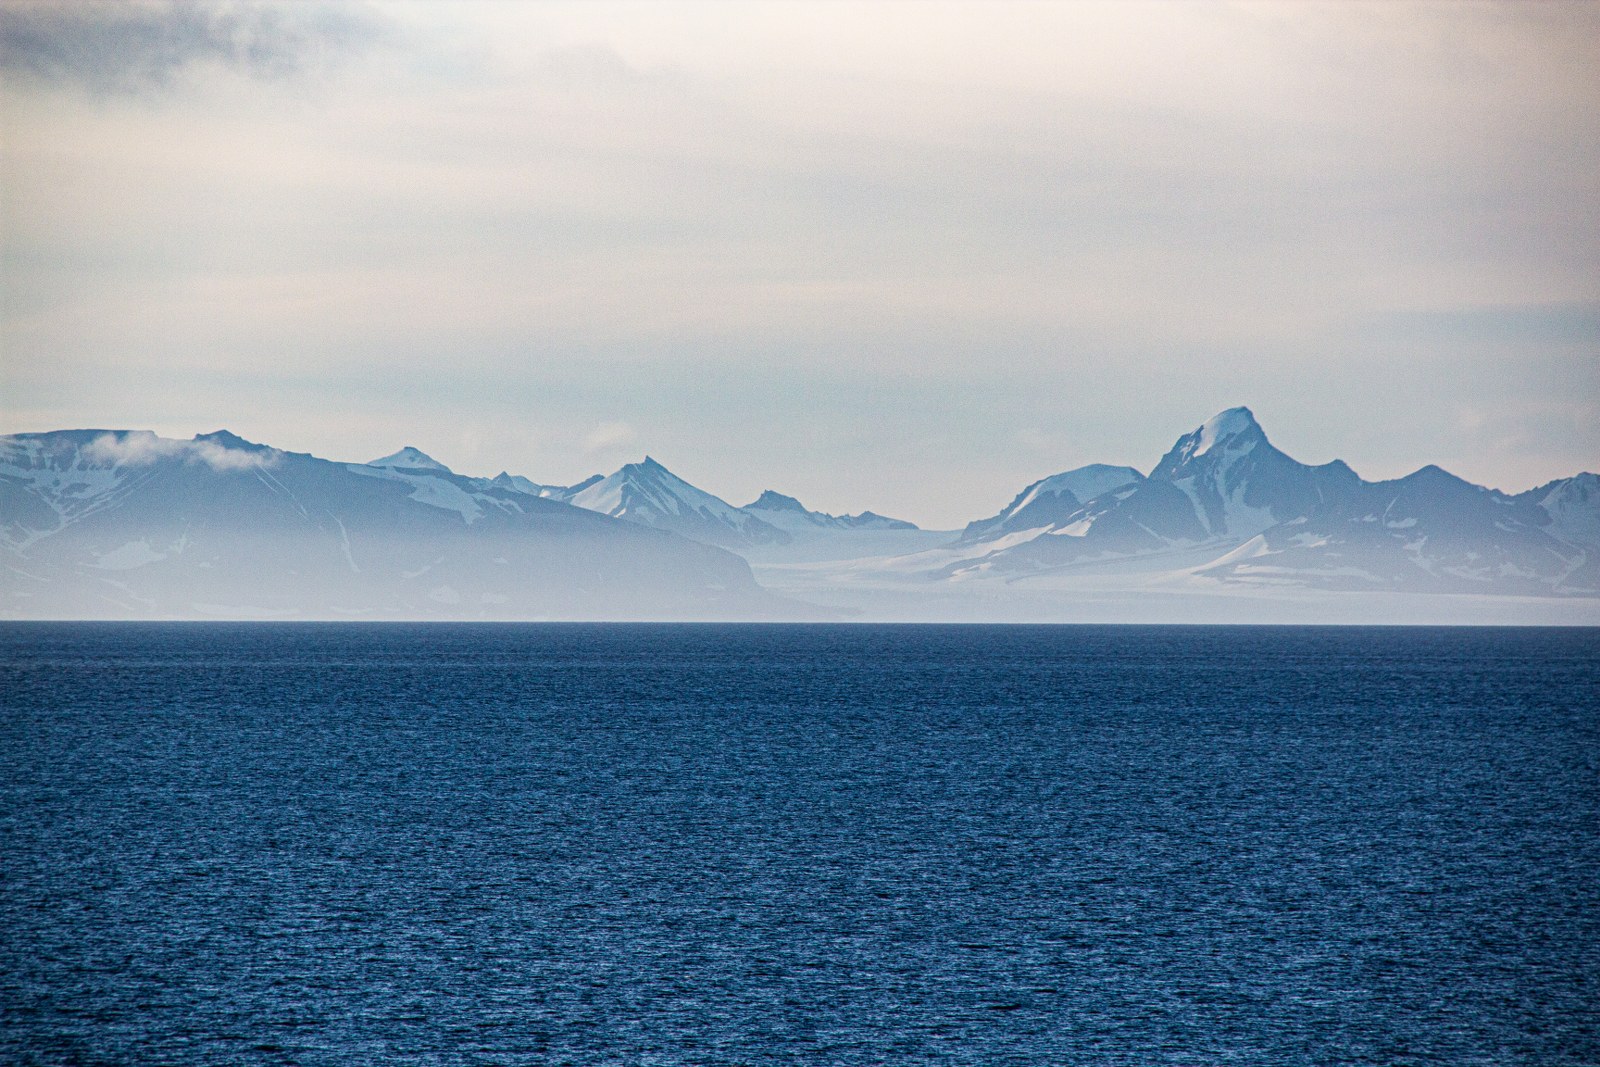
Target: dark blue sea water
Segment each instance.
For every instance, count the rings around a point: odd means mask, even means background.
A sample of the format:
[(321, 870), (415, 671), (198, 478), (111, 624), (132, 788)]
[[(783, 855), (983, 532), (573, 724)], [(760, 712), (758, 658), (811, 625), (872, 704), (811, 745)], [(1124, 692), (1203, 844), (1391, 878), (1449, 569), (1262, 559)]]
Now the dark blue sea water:
[(0, 626), (0, 1062), (15, 1064), (924, 1064), (1017, 1065), (1600, 1064), (1600, 630), (1072, 627), (156, 625), (48, 624)]

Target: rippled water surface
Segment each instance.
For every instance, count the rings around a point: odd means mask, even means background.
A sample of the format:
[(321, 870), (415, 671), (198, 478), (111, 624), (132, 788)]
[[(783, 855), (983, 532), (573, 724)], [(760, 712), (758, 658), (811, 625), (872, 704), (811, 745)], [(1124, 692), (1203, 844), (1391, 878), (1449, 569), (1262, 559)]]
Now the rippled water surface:
[(47, 624), (0, 626), (0, 1063), (26, 1064), (1483, 1064), (1594, 1065), (1600, 1047), (1600, 631), (1088, 627), (147, 625)]

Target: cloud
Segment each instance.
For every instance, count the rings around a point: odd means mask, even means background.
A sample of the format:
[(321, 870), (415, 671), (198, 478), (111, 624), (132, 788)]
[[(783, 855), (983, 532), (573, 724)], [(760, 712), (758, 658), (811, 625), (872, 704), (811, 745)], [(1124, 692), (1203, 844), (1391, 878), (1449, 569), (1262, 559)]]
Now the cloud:
[(247, 2), (136, 0), (129, 3), (69, 3), (37, 2), (8, 5), (0, 27), (0, 72), (51, 85), (80, 87), (99, 94), (136, 93), (165, 87), (193, 67), (216, 66), (256, 79), (275, 80), (323, 69), (382, 42), (389, 30), (387, 21), (363, 3), (284, 5)]
[(145, 466), (170, 458), (193, 464), (202, 463), (219, 472), (233, 471), (275, 466), (280, 456), (277, 450), (252, 450), (231, 448), (212, 440), (181, 441), (163, 438), (148, 432), (133, 432), (120, 435), (106, 433), (92, 441), (83, 451), (86, 457), (97, 463), (120, 466)]
[[(370, 46), (373, 37), (318, 34), (317, 19), (368, 9), (262, 4), (0, 4), (0, 141), (1, 416), (29, 427), (225, 424), (297, 450), (315, 440), (322, 454), (378, 454), (396, 423), (548, 483), (588, 474), (600, 450), (646, 446), (730, 493), (775, 486), (829, 511), (879, 510), (957, 526), (1040, 475), (1088, 462), (1152, 463), (1180, 429), (1237, 402), (1255, 406), (1277, 444), (1306, 461), (1345, 458), (1367, 476), (1405, 473), (1420, 455), (1480, 481), (1527, 485), (1594, 460), (1600, 423), (1527, 422), (1545, 443), (1538, 458), (1457, 430), (1454, 412), (1552, 396), (1594, 404), (1600, 293), (1600, 4), (1476, 5), (1040, 4), (377, 4), (391, 35), (309, 95), (282, 76)], [(107, 106), (94, 88), (141, 92), (133, 106)], [(519, 435), (540, 410), (537, 442)]]
[(616, 447), (630, 443), (636, 439), (636, 431), (626, 422), (606, 422), (595, 427), (584, 438), (584, 447), (586, 452), (593, 453)]

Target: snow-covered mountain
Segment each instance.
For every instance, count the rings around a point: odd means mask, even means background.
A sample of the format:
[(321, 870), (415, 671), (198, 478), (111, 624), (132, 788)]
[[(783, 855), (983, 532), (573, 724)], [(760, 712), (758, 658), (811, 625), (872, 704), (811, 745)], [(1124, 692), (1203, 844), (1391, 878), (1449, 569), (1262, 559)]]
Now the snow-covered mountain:
[(955, 551), (929, 559), (939, 577), (960, 578), (987, 574), (1017, 576), (1073, 567), (1144, 564), (1151, 568), (1178, 566), (1216, 581), (1323, 588), (1559, 595), (1600, 591), (1595, 575), (1600, 552), (1600, 484), (1588, 473), (1515, 497), (1467, 483), (1433, 466), (1391, 482), (1366, 483), (1341, 461), (1309, 467), (1275, 449), (1247, 407), (1221, 412), (1178, 440), (1146, 477), (1103, 492), (1071, 510), (1040, 504), (1032, 486), (996, 519), (968, 527)]
[[(544, 498), (563, 499), (579, 488), (598, 480), (597, 476), (577, 487), (552, 486), (539, 484), (523, 476), (502, 472), (492, 478), (473, 478), (468, 480), (475, 487), (487, 490), (499, 489)], [(406, 446), (393, 454), (369, 461), (365, 466), (383, 469), (433, 472), (454, 475), (449, 467), (413, 446)]]
[(1600, 476), (1593, 473), (1581, 473), (1576, 476), (1555, 481), (1520, 495), (1516, 500), (1536, 502), (1550, 517), (1551, 523), (1548, 532), (1554, 537), (1567, 543), (1600, 545)]
[[(987, 568), (1011, 571), (1063, 565), (1082, 560), (1152, 553), (1176, 547), (1236, 542), (1300, 515), (1319, 502), (1354, 490), (1360, 479), (1341, 461), (1314, 468), (1294, 461), (1270, 444), (1248, 408), (1226, 410), (1179, 438), (1148, 476), (1098, 494), (1041, 529), (1028, 523), (1024, 536), (967, 537)], [(949, 569), (959, 571), (969, 564), (956, 562)]]
[(1347, 465), (1338, 460), (1316, 467), (1298, 463), (1271, 445), (1248, 407), (1225, 410), (1179, 440), (1150, 473), (1149, 482), (1172, 484), (1189, 498), (1206, 539), (1248, 536), (1351, 494), (1361, 481)]
[(552, 496), (551, 487), (542, 486), (521, 475), (512, 475), (507, 472), (503, 471), (488, 481), (491, 486), (535, 496)]
[(1029, 485), (995, 516), (968, 524), (959, 539), (964, 543), (981, 543), (1025, 531), (1054, 527), (1079, 511), (1086, 502), (1113, 490), (1143, 481), (1145, 477), (1132, 467), (1092, 464), (1042, 479)]
[(798, 499), (766, 489), (756, 501), (743, 506), (740, 510), (755, 515), (768, 524), (791, 533), (806, 533), (818, 531), (891, 530), (917, 530), (917, 526), (910, 522), (890, 518), (868, 511), (853, 515), (835, 515), (809, 510)]
[[(1264, 530), (1198, 573), (1233, 582), (1291, 581), (1304, 586), (1333, 589), (1395, 588), (1416, 591), (1469, 593), (1491, 591), (1503, 595), (1592, 594), (1600, 590), (1600, 537), (1594, 536), (1600, 509), (1592, 495), (1584, 508), (1582, 474), (1553, 491), (1560, 522), (1532, 495), (1511, 496), (1469, 483), (1437, 467), (1430, 465), (1400, 479), (1360, 485), (1356, 491), (1308, 510), (1305, 515)], [(1570, 503), (1563, 490), (1573, 490)]]
[(141, 432), (88, 430), (0, 436), (0, 614), (11, 617), (196, 616), (531, 618), (732, 618), (793, 616), (794, 608), (762, 592), (739, 557), (662, 530), (652, 530), (483, 479), (460, 477), (412, 448), (368, 465), (338, 463), (251, 443), (223, 431), (180, 442)]
[(575, 506), (647, 527), (672, 531), (696, 541), (735, 549), (758, 545), (788, 543), (790, 535), (769, 522), (696, 487), (677, 476), (648, 455), (642, 462), (624, 466), (610, 476), (590, 479), (554, 496)]

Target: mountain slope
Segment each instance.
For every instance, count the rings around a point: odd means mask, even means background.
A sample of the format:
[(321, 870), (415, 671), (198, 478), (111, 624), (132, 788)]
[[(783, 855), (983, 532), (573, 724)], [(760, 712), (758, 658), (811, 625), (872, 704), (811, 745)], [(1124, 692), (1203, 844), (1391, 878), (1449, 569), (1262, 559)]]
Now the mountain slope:
[(995, 516), (968, 524), (959, 540), (964, 543), (984, 542), (1025, 531), (1056, 526), (1068, 520), (1090, 500), (1116, 489), (1143, 481), (1145, 477), (1132, 467), (1092, 464), (1045, 478), (1030, 484)]
[(1549, 533), (1558, 540), (1575, 545), (1600, 545), (1600, 476), (1593, 473), (1581, 473), (1573, 477), (1554, 481), (1514, 498), (1520, 501), (1528, 500), (1538, 504), (1550, 517)]
[(782, 616), (791, 609), (756, 586), (745, 561), (722, 550), (455, 474), (401, 452), (395, 467), (337, 463), (251, 444), (224, 432), (181, 442), (121, 431), (68, 431), (0, 437), (0, 612), (12, 616), (190, 616), (686, 618)]
[(1593, 508), (1565, 518), (1586, 520), (1588, 545), (1579, 537), (1564, 540), (1548, 509), (1529, 496), (1512, 497), (1467, 482), (1433, 465), (1398, 480), (1363, 484), (1356, 493), (1268, 530), (1198, 573), (1233, 582), (1293, 581), (1304, 586), (1332, 589), (1402, 588), (1411, 591), (1468, 593), (1490, 591), (1505, 595), (1585, 594), (1600, 591), (1600, 545), (1593, 542), (1592, 523), (1600, 512)]

